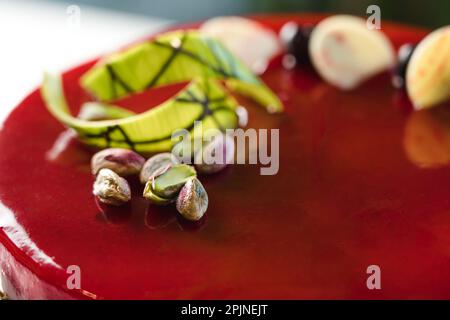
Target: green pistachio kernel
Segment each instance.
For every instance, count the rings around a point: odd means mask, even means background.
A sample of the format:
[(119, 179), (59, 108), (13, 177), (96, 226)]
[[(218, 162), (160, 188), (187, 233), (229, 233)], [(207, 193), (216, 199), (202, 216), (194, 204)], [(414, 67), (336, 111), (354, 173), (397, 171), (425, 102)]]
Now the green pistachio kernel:
[(145, 186), (143, 194), (144, 198), (148, 200), (154, 204), (159, 205), (167, 205), (175, 201), (175, 197), (174, 199), (171, 199), (163, 198), (157, 195), (153, 192), (152, 183), (150, 180)]
[(196, 177), (196, 172), (194, 168), (185, 164), (177, 164), (167, 168), (167, 170), (162, 170), (160, 174), (154, 175), (146, 184), (143, 194), (144, 198), (148, 199), (153, 203), (160, 205), (168, 204), (174, 201), (179, 191), (189, 179)]
[(171, 198), (177, 195), (179, 191), (190, 178), (196, 177), (196, 173), (195, 169), (191, 166), (184, 164), (180, 164), (171, 167), (171, 168), (160, 175), (154, 178), (152, 182), (153, 191), (157, 195), (164, 198)]

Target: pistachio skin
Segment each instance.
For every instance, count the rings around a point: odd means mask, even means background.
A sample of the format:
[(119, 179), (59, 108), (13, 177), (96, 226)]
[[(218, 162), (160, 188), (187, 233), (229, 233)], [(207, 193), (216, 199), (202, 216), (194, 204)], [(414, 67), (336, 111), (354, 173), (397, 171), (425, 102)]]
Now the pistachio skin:
[(138, 174), (141, 170), (145, 162), (144, 158), (135, 152), (131, 150), (118, 148), (109, 148), (98, 152), (92, 157), (91, 162), (91, 166), (92, 174), (96, 175), (102, 169), (109, 169), (121, 176), (128, 176)]
[(143, 166), (140, 175), (140, 183), (145, 184), (154, 176), (164, 172), (168, 168), (179, 163), (176, 157), (172, 154), (167, 152), (168, 153), (163, 153), (157, 154), (148, 159)]
[[(235, 152), (235, 146), (233, 138), (228, 135), (224, 134), (220, 134), (212, 138), (211, 141), (204, 145), (202, 149), (202, 152), (198, 152), (195, 156), (194, 162), (197, 170), (200, 174), (211, 174), (216, 173), (224, 169), (229, 164), (233, 163)], [(219, 152), (219, 158), (215, 157), (217, 152)]]
[(99, 171), (93, 186), (93, 194), (102, 202), (109, 205), (119, 206), (128, 202), (131, 200), (131, 191), (128, 182), (113, 171), (109, 169), (105, 168)]
[(193, 221), (197, 221), (201, 219), (204, 215), (208, 207), (208, 196), (203, 186), (197, 178), (193, 178), (188, 180), (180, 191), (177, 198), (176, 203), (176, 208), (182, 217), (188, 220)]

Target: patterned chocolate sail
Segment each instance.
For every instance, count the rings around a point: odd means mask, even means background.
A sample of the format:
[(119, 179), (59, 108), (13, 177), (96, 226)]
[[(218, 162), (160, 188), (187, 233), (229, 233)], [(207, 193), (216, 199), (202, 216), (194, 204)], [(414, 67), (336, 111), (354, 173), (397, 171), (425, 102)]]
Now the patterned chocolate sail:
[(199, 76), (223, 79), (230, 88), (254, 100), (272, 112), (278, 112), (282, 110), (282, 105), (277, 96), (240, 61), (235, 57), (217, 40), (194, 30), (188, 31), (176, 31), (163, 34), (150, 41), (138, 44), (122, 52), (117, 53), (105, 58), (87, 72), (81, 79), (81, 83), (84, 88), (100, 101), (109, 101), (151, 88), (163, 85), (187, 81)]
[[(192, 132), (194, 137), (199, 135), (194, 126), (196, 121), (202, 121), (202, 130), (213, 128), (221, 130), (238, 127), (238, 120), (235, 110), (238, 104), (218, 80), (223, 80), (228, 87), (252, 99), (262, 105), (270, 112), (278, 112), (282, 110), (282, 104), (276, 95), (260, 80), (216, 40), (203, 35), (196, 31), (179, 31), (164, 34), (152, 40), (137, 45), (104, 59), (84, 74), (80, 81), (83, 87), (100, 101), (92, 105), (107, 115), (111, 115), (112, 120), (88, 121), (72, 116), (64, 95), (60, 77), (46, 73), (41, 91), (43, 97), (50, 112), (65, 125), (75, 130), (81, 140), (87, 144), (101, 148), (112, 147), (130, 148), (142, 152), (155, 152), (169, 150), (175, 142), (170, 138), (177, 129), (186, 129)], [(119, 107), (103, 103), (151, 88), (186, 81), (192, 81), (174, 97), (142, 114), (134, 115)]]
[[(170, 149), (174, 143), (171, 138), (173, 133), (179, 129), (185, 129), (191, 131), (194, 137), (203, 134), (194, 127), (195, 121), (202, 121), (202, 130), (214, 128), (222, 130), (237, 127), (238, 121), (235, 110), (238, 105), (236, 100), (226, 92), (224, 88), (217, 82), (210, 78), (198, 78), (194, 80), (175, 96), (158, 106), (138, 115), (130, 115), (120, 119), (97, 121), (87, 121), (72, 116), (65, 98), (60, 77), (46, 73), (41, 91), (49, 111), (60, 121), (65, 125), (75, 130), (81, 140), (87, 144), (100, 148), (115, 147), (129, 148), (141, 152), (156, 152)], [(105, 112), (121, 110), (113, 106), (104, 106)]]

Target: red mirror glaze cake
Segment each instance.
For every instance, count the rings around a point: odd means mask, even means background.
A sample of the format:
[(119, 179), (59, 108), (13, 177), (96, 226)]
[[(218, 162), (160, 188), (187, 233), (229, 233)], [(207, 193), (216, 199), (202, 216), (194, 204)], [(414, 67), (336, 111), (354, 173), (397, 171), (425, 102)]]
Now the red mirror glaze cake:
[[(285, 105), (284, 113), (272, 115), (245, 98), (239, 98), (249, 111), (249, 128), (280, 128), (280, 171), (274, 176), (261, 176), (258, 165), (232, 165), (220, 173), (202, 178), (202, 183), (208, 191), (209, 207), (205, 217), (197, 223), (180, 220), (174, 208), (153, 206), (141, 197), (143, 187), (131, 177), (132, 199), (129, 205), (112, 210), (95, 200), (91, 188), (93, 179), (89, 166), (94, 150), (83, 145), (47, 111), (39, 91), (32, 92), (10, 115), (0, 132), (0, 267), (6, 293), (13, 298), (38, 299), (278, 299), (449, 298), (450, 280), (449, 269), (450, 179), (450, 142), (447, 138), (450, 127), (448, 105), (435, 110), (414, 112), (405, 94), (393, 88), (387, 73), (372, 78), (353, 91), (342, 91), (326, 83), (310, 68), (284, 69), (279, 60), (274, 60), (262, 76), (265, 83), (278, 95)], [(89, 97), (77, 81), (94, 63), (90, 62), (66, 72), (63, 77), (65, 94), (74, 114)], [(121, 99), (117, 104), (137, 112), (143, 112), (142, 105), (157, 105), (179, 90), (180, 86), (167, 86)], [(418, 43), (429, 31), (383, 22), (382, 30), (397, 48), (404, 43)], [(258, 21), (277, 32), (289, 20), (315, 24), (324, 17), (312, 15), (254, 17)], [(384, 290), (372, 291), (366, 288), (367, 267), (374, 264), (382, 268)], [(78, 266), (81, 273), (81, 289), (68, 289), (69, 266)]]

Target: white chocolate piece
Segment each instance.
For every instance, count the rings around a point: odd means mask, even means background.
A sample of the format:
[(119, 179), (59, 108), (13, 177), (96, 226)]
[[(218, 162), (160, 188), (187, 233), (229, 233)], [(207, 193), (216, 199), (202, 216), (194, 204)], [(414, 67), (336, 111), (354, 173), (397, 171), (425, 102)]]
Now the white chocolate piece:
[(370, 30), (362, 18), (346, 15), (335, 15), (321, 21), (314, 29), (311, 35), (309, 47), (310, 56), (313, 64), (316, 70), (325, 81), (343, 90), (350, 90), (355, 88), (369, 78), (393, 66), (395, 62), (395, 54), (392, 45), (387, 37), (380, 30)]
[(406, 78), (406, 86), (408, 94), (413, 104), (415, 110), (419, 110), (429, 108), (446, 101), (450, 98), (450, 26), (446, 26), (434, 31), (421, 41), (414, 51), (407, 67)]
[(258, 74), (264, 72), (271, 57), (281, 51), (281, 44), (276, 33), (257, 22), (246, 18), (234, 16), (224, 16), (210, 19), (203, 23), (199, 30), (203, 33), (218, 39), (236, 56), (240, 59), (254, 72)]

